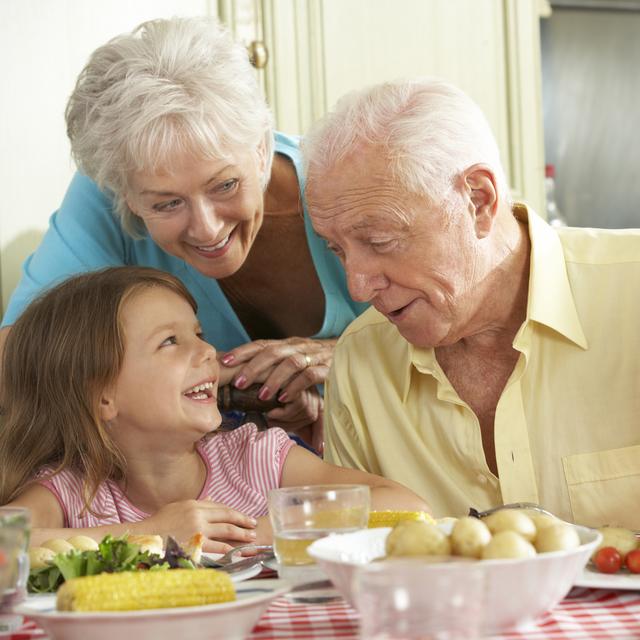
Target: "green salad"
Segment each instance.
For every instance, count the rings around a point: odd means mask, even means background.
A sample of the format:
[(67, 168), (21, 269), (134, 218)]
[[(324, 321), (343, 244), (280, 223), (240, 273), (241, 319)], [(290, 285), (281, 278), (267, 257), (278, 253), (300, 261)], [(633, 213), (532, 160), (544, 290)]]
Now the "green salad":
[(174, 568), (195, 568), (195, 564), (172, 537), (167, 538), (166, 548), (163, 556), (145, 551), (141, 551), (139, 545), (129, 542), (126, 535), (117, 538), (107, 535), (99, 544), (97, 550), (80, 551), (76, 550), (57, 554), (48, 566), (31, 570), (28, 582), (28, 591), (32, 593), (42, 593), (55, 592), (64, 581), (76, 577), (93, 575), (105, 572), (116, 572), (146, 570), (166, 570)]

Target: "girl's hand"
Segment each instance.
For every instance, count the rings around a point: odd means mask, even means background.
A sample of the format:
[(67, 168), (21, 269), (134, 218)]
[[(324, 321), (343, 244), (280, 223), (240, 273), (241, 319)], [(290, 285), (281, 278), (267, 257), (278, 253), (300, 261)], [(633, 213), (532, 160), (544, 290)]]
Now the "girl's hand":
[(254, 542), (256, 538), (256, 520), (224, 505), (207, 500), (187, 500), (168, 504), (158, 510), (155, 514), (144, 521), (149, 530), (145, 533), (165, 535), (171, 535), (179, 541), (185, 541), (198, 532), (204, 534), (203, 552), (224, 553), (230, 550), (233, 546)]
[[(259, 340), (248, 343), (219, 356), (221, 367), (221, 380), (228, 378), (229, 368), (234, 371), (233, 384), (238, 388), (245, 388), (255, 382), (263, 382), (259, 397), (264, 400), (271, 399), (275, 394), (281, 402), (292, 403), (303, 391), (325, 382), (332, 360), (336, 339), (324, 340), (292, 337), (280, 340)], [(303, 405), (310, 400), (302, 400)]]

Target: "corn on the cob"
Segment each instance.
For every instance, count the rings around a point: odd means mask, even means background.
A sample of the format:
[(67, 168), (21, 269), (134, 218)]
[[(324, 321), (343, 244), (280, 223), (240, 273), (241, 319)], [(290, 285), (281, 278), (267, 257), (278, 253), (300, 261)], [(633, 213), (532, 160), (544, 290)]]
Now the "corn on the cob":
[(61, 586), (57, 595), (57, 609), (63, 611), (118, 611), (192, 606), (226, 602), (235, 600), (235, 589), (228, 574), (211, 569), (174, 569), (170, 570), (124, 572), (120, 573), (107, 573), (70, 579)]
[(421, 521), (425, 521), (431, 523), (435, 522), (431, 515), (423, 511), (400, 511), (387, 510), (383, 511), (371, 511), (369, 517), (368, 528), (387, 527), (394, 527), (398, 522), (406, 520)]

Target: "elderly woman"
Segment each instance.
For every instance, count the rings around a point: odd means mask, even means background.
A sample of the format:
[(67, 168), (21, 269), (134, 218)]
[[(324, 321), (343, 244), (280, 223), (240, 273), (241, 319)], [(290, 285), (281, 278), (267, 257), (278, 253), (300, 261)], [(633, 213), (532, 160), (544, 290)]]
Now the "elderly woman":
[(232, 382), (240, 389), (261, 381), (260, 399), (279, 398), (285, 405), (268, 413), (269, 421), (292, 430), (315, 422), (321, 413), (322, 400), (314, 386), (324, 381), (331, 361), (335, 338), (365, 307), (349, 298), (342, 268), (310, 226), (302, 196), (303, 184), (297, 140), (272, 131), (271, 114), (262, 97), (245, 50), (212, 20), (205, 17), (150, 21), (96, 49), (80, 76), (66, 109), (67, 127), (74, 157), (81, 172), (76, 175), (39, 248), (25, 261), (24, 275), (10, 301), (2, 325), (10, 326), (39, 291), (75, 273), (123, 264), (153, 266), (178, 275), (196, 299), (205, 339), (221, 350), (222, 383)]

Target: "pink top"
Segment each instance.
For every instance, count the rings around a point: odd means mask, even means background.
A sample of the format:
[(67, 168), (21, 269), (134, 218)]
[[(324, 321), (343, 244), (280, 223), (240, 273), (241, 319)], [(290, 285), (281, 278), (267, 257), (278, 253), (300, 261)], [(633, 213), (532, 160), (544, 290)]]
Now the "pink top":
[[(270, 489), (279, 487), (285, 458), (294, 443), (281, 428), (273, 428), (260, 432), (254, 424), (248, 423), (232, 431), (220, 433), (198, 443), (197, 448), (207, 468), (207, 475), (198, 499), (209, 499), (253, 517), (267, 515), (267, 495)], [(92, 505), (92, 510), (103, 516), (99, 517), (86, 511), (81, 515), (83, 508), (81, 477), (74, 471), (64, 470), (52, 478), (40, 480), (41, 484), (51, 490), (62, 507), (66, 528), (80, 528), (139, 521), (151, 516), (133, 505), (115, 482), (108, 480), (101, 484)]]

